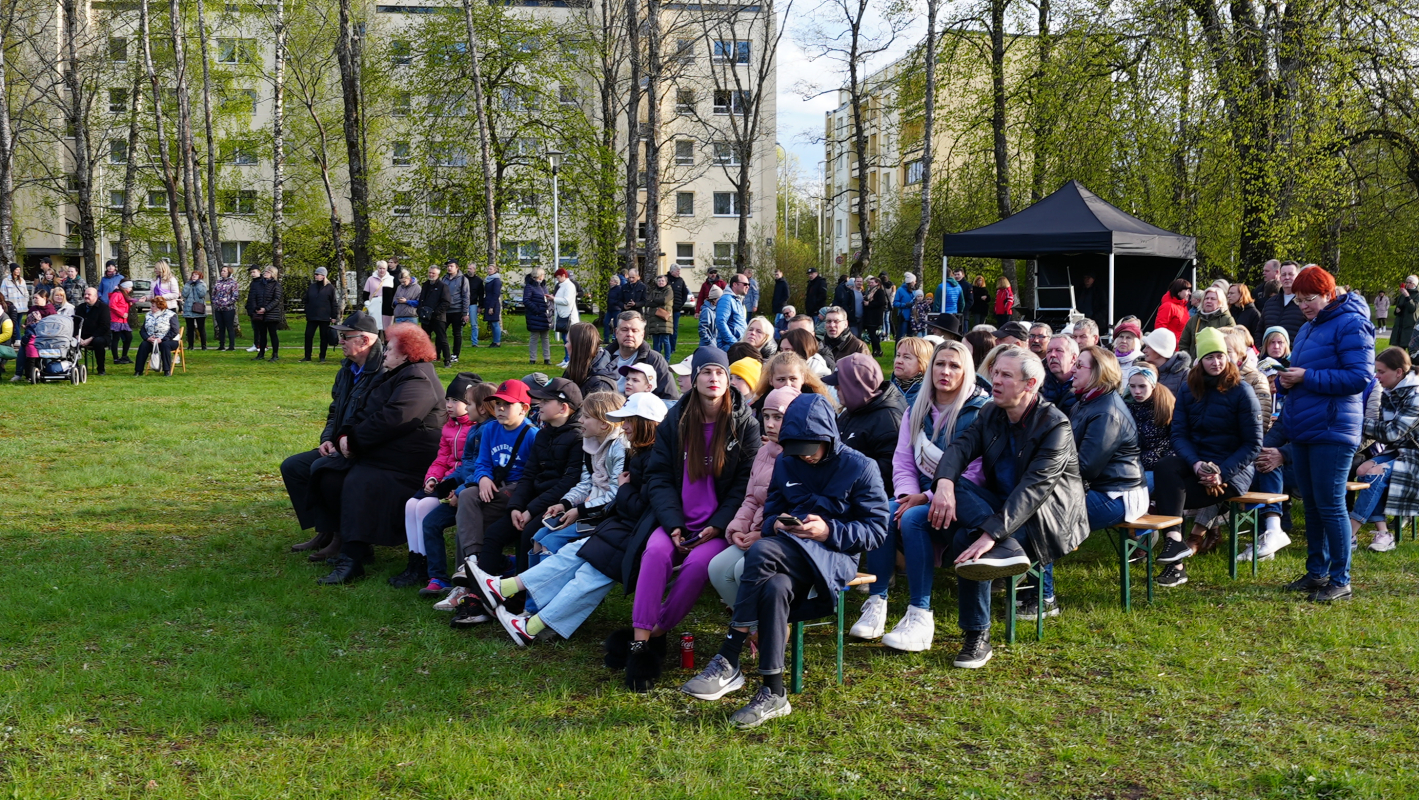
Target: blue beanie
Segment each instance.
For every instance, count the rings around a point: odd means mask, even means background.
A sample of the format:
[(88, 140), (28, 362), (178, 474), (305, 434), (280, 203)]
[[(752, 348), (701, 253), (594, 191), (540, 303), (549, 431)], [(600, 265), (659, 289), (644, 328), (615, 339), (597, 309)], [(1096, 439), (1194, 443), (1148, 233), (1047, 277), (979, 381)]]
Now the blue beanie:
[(731, 369), (726, 353), (718, 348), (711, 346), (702, 346), (695, 351), (692, 357), (691, 379), (694, 380), (698, 376), (698, 372), (705, 366), (716, 365), (721, 366), (727, 375)]

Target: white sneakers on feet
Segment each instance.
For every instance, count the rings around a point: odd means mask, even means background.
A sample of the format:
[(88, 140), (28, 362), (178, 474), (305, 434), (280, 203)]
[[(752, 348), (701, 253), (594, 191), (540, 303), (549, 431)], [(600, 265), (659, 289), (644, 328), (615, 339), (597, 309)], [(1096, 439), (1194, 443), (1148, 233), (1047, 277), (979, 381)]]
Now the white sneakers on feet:
[(930, 610), (909, 606), (904, 616), (891, 631), (882, 637), (882, 644), (896, 650), (911, 652), (930, 650), (934, 635), (934, 616)]
[(859, 639), (877, 639), (883, 636), (887, 611), (887, 599), (877, 596), (871, 596), (864, 602), (859, 620), (851, 627), (848, 636)]
[(471, 592), (469, 588), (454, 585), (445, 597), (434, 604), (433, 609), (441, 611), (451, 611), (455, 610), (460, 599)]
[(1263, 532), (1260, 538), (1260, 548), (1258, 552), (1259, 558), (1269, 558), (1281, 549), (1289, 545), (1292, 540), (1284, 531), (1277, 529)]
[(257, 352), (258, 348), (257, 347), (253, 345), (253, 346), (247, 348), (245, 352)]
[(1367, 549), (1373, 552), (1388, 552), (1396, 549), (1396, 540), (1393, 533), (1386, 531), (1381, 532), (1377, 531)]

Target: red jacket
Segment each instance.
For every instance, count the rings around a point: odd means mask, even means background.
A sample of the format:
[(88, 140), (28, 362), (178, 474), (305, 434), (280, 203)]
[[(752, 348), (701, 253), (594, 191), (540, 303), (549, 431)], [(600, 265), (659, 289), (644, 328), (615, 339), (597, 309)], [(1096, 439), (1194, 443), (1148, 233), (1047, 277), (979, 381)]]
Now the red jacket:
[(1154, 329), (1165, 328), (1173, 332), (1179, 341), (1190, 317), (1186, 303), (1165, 291), (1158, 309)]
[(440, 436), (438, 454), (427, 471), (425, 481), (432, 480), (441, 481), (460, 465), (467, 437), (474, 427), (466, 413), (463, 417), (448, 419), (443, 426)]
[(130, 302), (123, 294), (121, 290), (111, 293), (107, 299), (112, 315), (112, 320), (126, 322), (127, 320), (130, 308)]
[(1013, 307), (1015, 302), (1012, 288), (1002, 288), (997, 290), (995, 304), (995, 314), (1008, 315), (1013, 313)]

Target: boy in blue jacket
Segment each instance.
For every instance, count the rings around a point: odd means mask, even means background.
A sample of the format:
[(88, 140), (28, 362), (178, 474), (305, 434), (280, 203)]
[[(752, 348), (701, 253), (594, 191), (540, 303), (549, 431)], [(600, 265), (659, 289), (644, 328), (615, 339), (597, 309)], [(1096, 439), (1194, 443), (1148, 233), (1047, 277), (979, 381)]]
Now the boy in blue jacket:
[(857, 574), (857, 555), (882, 545), (886, 537), (888, 502), (879, 470), (870, 458), (840, 443), (833, 405), (823, 395), (805, 394), (794, 400), (785, 411), (779, 440), (784, 450), (775, 467), (764, 506), (763, 537), (753, 544), (746, 555), (731, 625), (721, 650), (698, 675), (681, 689), (697, 699), (714, 700), (745, 685), (738, 660), (751, 627), (759, 626), (759, 672), (764, 683), (749, 703), (733, 714), (730, 720), (743, 730), (791, 713), (783, 678), (788, 623), (834, 614), (837, 596)]

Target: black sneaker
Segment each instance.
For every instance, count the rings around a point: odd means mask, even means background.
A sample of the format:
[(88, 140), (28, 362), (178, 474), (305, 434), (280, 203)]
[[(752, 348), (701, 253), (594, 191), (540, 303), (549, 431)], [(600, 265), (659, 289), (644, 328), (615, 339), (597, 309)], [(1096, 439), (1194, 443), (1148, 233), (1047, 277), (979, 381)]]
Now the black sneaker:
[[(1030, 593), (1020, 604), (1017, 609), (1017, 618), (1022, 620), (1035, 621), (1040, 615), (1041, 610), (1037, 602), (1036, 593)], [(1061, 612), (1056, 597), (1049, 597), (1044, 599), (1043, 612), (1043, 617), (1058, 617)]]
[(983, 667), (994, 655), (989, 640), (989, 630), (985, 631), (965, 631), (963, 644), (962, 648), (953, 662), (954, 666), (959, 668), (976, 669)]
[(756, 727), (772, 719), (785, 716), (791, 713), (791, 706), (786, 695), (777, 695), (766, 686), (762, 686), (748, 704), (731, 715), (730, 721), (742, 730)]
[(1157, 578), (1158, 585), (1165, 587), (1175, 587), (1183, 585), (1187, 583), (1188, 579), (1186, 575), (1184, 565), (1180, 563), (1175, 563), (1168, 566)]
[(1195, 551), (1183, 541), (1167, 538), (1160, 553), (1155, 557), (1160, 564), (1171, 564), (1180, 561), (1193, 555)]
[(1311, 593), (1329, 586), (1329, 577), (1316, 577), (1306, 574), (1299, 578), (1283, 586), (1283, 590), (1287, 591)]
[(1352, 599), (1353, 593), (1350, 585), (1338, 585), (1328, 582), (1327, 585), (1311, 593), (1307, 598), (1313, 602), (1324, 603)]
[(480, 598), (475, 594), (469, 594), (461, 598), (450, 622), (451, 627), (460, 628), (485, 623), (491, 620)]
[(1028, 572), (1030, 565), (1030, 560), (1017, 540), (1012, 537), (1006, 537), (996, 542), (991, 549), (974, 560), (957, 564), (954, 569), (961, 578), (974, 581), (990, 581), (998, 577), (1011, 577)]

